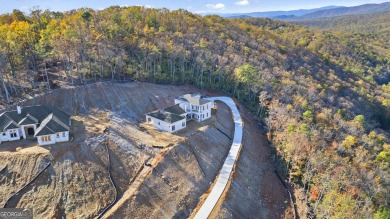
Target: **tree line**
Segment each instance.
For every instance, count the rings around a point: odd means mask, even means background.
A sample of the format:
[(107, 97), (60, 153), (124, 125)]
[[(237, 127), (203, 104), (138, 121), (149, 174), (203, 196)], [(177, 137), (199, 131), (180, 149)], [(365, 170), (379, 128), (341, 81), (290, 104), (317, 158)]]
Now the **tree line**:
[(267, 19), (225, 19), (218, 16), (200, 16), (184, 10), (148, 9), (141, 7), (121, 7), (116, 6), (98, 11), (86, 8), (63, 12), (43, 11), (35, 8), (27, 15), (17, 10), (0, 16), (0, 61), (1, 99), (4, 106), (20, 99), (63, 86), (90, 83), (105, 80), (136, 80), (157, 83), (182, 84), (193, 84), (201, 88), (218, 90), (234, 96), (247, 107), (266, 128), (278, 160), (277, 165), (291, 183), (302, 189), (308, 217), (327, 218), (386, 218), (390, 213), (389, 179), (390, 157), (389, 135), (390, 123), (390, 110), (389, 59), (378, 48), (374, 47), (368, 35), (327, 31), (307, 28), (293, 24)]

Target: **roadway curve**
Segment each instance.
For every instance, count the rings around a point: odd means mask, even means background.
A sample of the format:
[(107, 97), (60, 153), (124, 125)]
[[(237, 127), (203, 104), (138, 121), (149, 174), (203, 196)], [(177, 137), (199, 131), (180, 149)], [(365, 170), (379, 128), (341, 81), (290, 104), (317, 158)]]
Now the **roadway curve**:
[(232, 112), (234, 123), (235, 125), (233, 142), (230, 150), (221, 169), (220, 173), (217, 177), (216, 182), (212, 190), (196, 214), (194, 218), (197, 219), (206, 219), (211, 213), (226, 187), (232, 174), (235, 163), (238, 158), (240, 149), (242, 145), (243, 125), (241, 117), (239, 112), (234, 101), (229, 97), (212, 97), (207, 99), (214, 102), (216, 100), (221, 101), (228, 105)]

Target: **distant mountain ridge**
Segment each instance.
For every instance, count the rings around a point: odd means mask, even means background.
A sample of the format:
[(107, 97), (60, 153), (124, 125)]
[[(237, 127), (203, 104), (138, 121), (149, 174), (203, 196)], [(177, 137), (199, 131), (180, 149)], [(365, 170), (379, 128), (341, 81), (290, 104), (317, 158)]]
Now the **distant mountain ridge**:
[(307, 14), (322, 10), (339, 8), (343, 8), (343, 6), (328, 6), (324, 7), (311, 9), (303, 9), (287, 11), (276, 11), (260, 12), (240, 13), (219, 14), (221, 17), (230, 18), (237, 18), (241, 17), (244, 18), (248, 17), (265, 18), (273, 18), (281, 16), (294, 16), (298, 17)]
[(378, 13), (389, 12), (390, 10), (390, 2), (384, 2), (386, 3), (376, 4), (366, 4), (358, 6), (350, 7), (337, 8), (331, 9), (321, 10), (303, 15), (297, 18), (297, 19), (302, 20), (311, 20), (313, 19), (324, 18), (342, 16), (350, 15), (369, 14), (374, 14)]
[(284, 20), (309, 20), (323, 18), (342, 16), (350, 15), (369, 14), (373, 14), (386, 12), (390, 12), (390, 2), (384, 2), (386, 3), (374, 4), (367, 4), (356, 6), (349, 7), (341, 6), (330, 6), (318, 8), (310, 9), (305, 9), (286, 11), (277, 11), (259, 12), (243, 13), (221, 14), (217, 14), (226, 18), (251, 18), (249, 17), (258, 18), (268, 18)]

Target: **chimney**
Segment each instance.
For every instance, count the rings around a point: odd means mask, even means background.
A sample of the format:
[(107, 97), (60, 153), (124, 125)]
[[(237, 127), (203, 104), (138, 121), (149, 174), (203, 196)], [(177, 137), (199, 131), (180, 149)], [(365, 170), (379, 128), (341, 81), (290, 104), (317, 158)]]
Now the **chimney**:
[(20, 114), (21, 114), (21, 109), (23, 109), (19, 106), (17, 106), (17, 113)]

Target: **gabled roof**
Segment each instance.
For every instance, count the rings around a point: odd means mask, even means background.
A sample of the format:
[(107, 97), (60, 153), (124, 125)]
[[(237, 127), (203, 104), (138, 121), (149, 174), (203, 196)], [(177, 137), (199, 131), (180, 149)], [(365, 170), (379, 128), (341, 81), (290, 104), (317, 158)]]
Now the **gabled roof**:
[(182, 100), (188, 102), (193, 105), (197, 105), (197, 106), (206, 104), (207, 103), (212, 102), (206, 99), (203, 99), (200, 95), (196, 94), (186, 94), (177, 98), (176, 99)]
[(28, 114), (25, 118), (20, 121), (18, 125), (27, 125), (34, 124), (38, 124), (38, 119), (37, 119), (33, 117)]
[[(70, 115), (56, 107), (48, 106), (42, 106), (38, 105), (36, 106), (29, 106), (21, 108), (20, 114), (15, 110), (11, 111), (7, 111), (1, 114), (0, 115), (0, 130), (2, 131), (13, 128), (17, 128), (21, 125), (40, 124), (36, 132), (40, 134), (45, 133), (57, 132), (70, 131)], [(12, 123), (14, 125), (9, 125)]]
[(171, 124), (181, 120), (186, 119), (184, 116), (177, 115), (173, 113), (168, 112), (160, 110), (156, 110), (158, 111), (151, 112), (147, 114), (147, 115), (165, 122), (171, 123)]
[(42, 122), (38, 128), (35, 133), (35, 136), (38, 136), (52, 134), (60, 132), (70, 131), (70, 127), (64, 124), (55, 116), (54, 117), (53, 113), (46, 118)]
[(35, 137), (38, 136), (47, 135), (54, 134), (56, 133), (52, 130), (46, 127), (42, 126), (42, 128), (38, 130), (40, 131), (34, 134), (36, 135), (34, 135)]
[(19, 127), (12, 121), (3, 129), (5, 130), (14, 129), (18, 129)]
[(3, 131), (4, 131), (4, 130), (10, 123), (11, 122), (13, 121), (3, 113), (3, 114), (0, 115), (0, 130)]
[(171, 113), (180, 115), (186, 113), (185, 110), (180, 107), (179, 104), (178, 104), (171, 106), (163, 109), (163, 111)]

